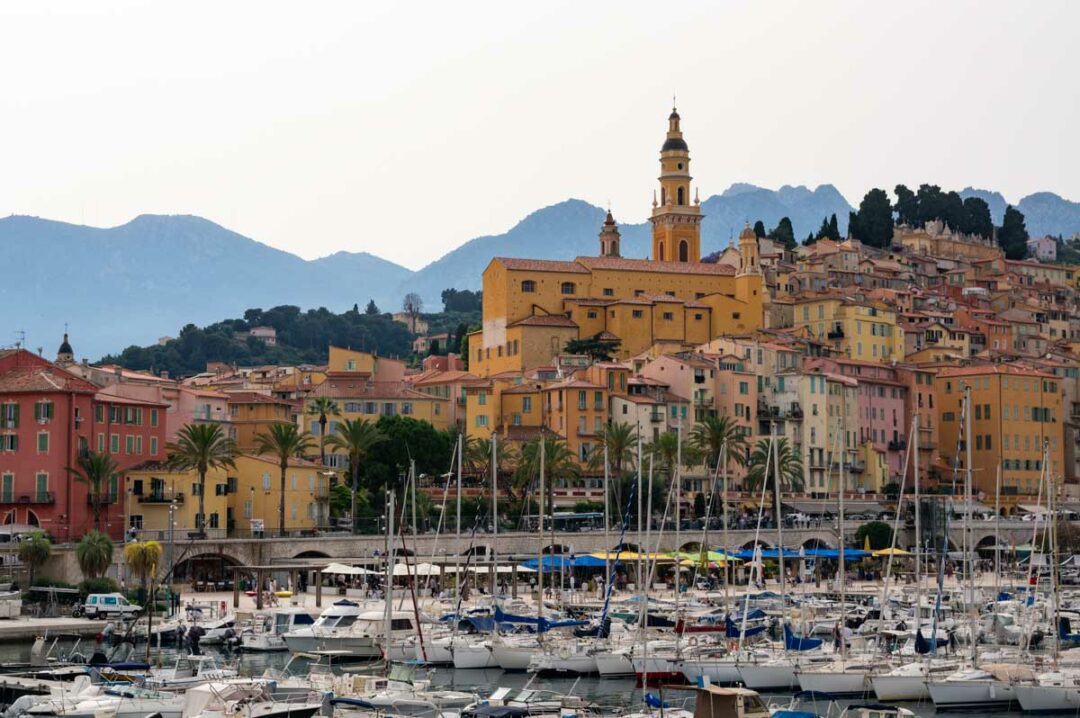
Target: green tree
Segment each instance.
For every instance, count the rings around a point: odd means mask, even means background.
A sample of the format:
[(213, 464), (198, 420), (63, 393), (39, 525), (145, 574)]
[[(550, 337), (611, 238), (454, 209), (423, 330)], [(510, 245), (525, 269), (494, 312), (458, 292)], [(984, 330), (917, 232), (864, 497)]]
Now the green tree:
[(387, 437), (382, 433), (376, 425), (365, 419), (346, 420), (337, 425), (335, 434), (328, 438), (327, 442), (332, 448), (346, 454), (348, 458), (350, 477), (350, 517), (352, 533), (356, 533), (357, 505), (358, 494), (361, 489), (359, 482), (361, 465), (367, 458), (374, 447), (385, 441)]
[(163, 552), (161, 544), (156, 541), (150, 540), (148, 541), (127, 543), (123, 548), (124, 560), (128, 567), (139, 576), (140, 584), (140, 600), (144, 600), (147, 593), (148, 582), (161, 564)]
[(116, 496), (108, 496), (110, 486), (119, 483), (120, 475), (118, 464), (109, 453), (91, 451), (77, 458), (77, 468), (68, 467), (67, 471), (72, 474), (76, 481), (86, 484), (88, 488), (88, 496), (93, 517), (94, 528), (100, 531), (102, 510), (109, 502), (118, 500)]
[(831, 239), (838, 241), (842, 239), (838, 226), (838, 222), (836, 214), (832, 213), (829, 219), (828, 228), (830, 240)]
[(854, 214), (849, 224), (849, 232), (856, 238), (868, 246), (883, 248), (888, 247), (891, 243), (893, 229), (892, 208), (887, 193), (883, 190), (874, 188), (867, 193), (860, 204), (858, 212)]
[(921, 184), (916, 194), (918, 226), (924, 226), (928, 221), (941, 220), (946, 216), (945, 196), (940, 187), (936, 185)]
[(767, 234), (764, 224), (761, 220), (757, 220), (754, 225), (753, 229), (755, 236), (759, 239), (766, 238)]
[(33, 584), (37, 570), (47, 561), (51, 554), (51, 543), (45, 534), (40, 531), (34, 531), (22, 537), (19, 544), (18, 551), (19, 560), (29, 568), (29, 584)]
[(894, 189), (894, 193), (896, 197), (895, 209), (897, 214), (897, 224), (914, 227), (920, 225), (918, 217), (918, 201), (914, 192), (902, 184), (897, 184)]
[(482, 305), (482, 292), (478, 291), (464, 290), (460, 290), (449, 288), (444, 290), (441, 294), (445, 312), (459, 312), (464, 313), (481, 311)]
[(605, 424), (597, 436), (597, 443), (592, 449), (588, 458), (588, 466), (594, 470), (603, 469), (606, 454), (609, 471), (609, 478), (614, 479), (609, 482), (610, 495), (607, 500), (615, 504), (615, 514), (624, 511), (623, 496), (621, 492), (622, 482), (616, 479), (621, 478), (626, 467), (633, 467), (635, 463), (638, 438), (636, 428), (629, 424)]
[(888, 523), (880, 521), (872, 521), (858, 527), (855, 534), (856, 544), (856, 548), (861, 549), (864, 545), (867, 537), (869, 537), (871, 549), (875, 551), (887, 548), (892, 545), (892, 528)]
[(834, 212), (829, 218), (823, 219), (822, 224), (814, 238), (815, 242), (819, 239), (825, 238), (836, 241), (842, 240), (838, 227), (837, 219)]
[(1025, 223), (1025, 217), (1021, 212), (1010, 205), (1005, 210), (1002, 226), (998, 230), (997, 237), (999, 245), (1004, 252), (1007, 259), (1017, 260), (1025, 258), (1027, 252), (1027, 242), (1029, 236)]
[(234, 442), (226, 436), (222, 426), (217, 423), (191, 423), (181, 427), (177, 434), (177, 442), (168, 445), (167, 450), (168, 455), (167, 464), (172, 468), (184, 471), (193, 470), (198, 474), (199, 497), (198, 501), (197, 528), (202, 533), (205, 523), (205, 506), (206, 474), (212, 469), (235, 468), (235, 459), (239, 452)]
[(380, 311), (373, 299), (369, 299), (369, 301), (365, 309), (365, 314), (370, 316), (380, 314)]
[(966, 234), (975, 235), (990, 239), (993, 235), (993, 225), (989, 207), (985, 201), (978, 197), (968, 197), (963, 199), (963, 220), (960, 227), (960, 231)]
[(256, 435), (256, 446), (258, 453), (269, 454), (277, 459), (280, 473), (279, 518), (279, 531), (281, 536), (285, 535), (286, 476), (289, 462), (315, 447), (308, 433), (300, 431), (296, 425), (291, 423), (273, 423), (268, 426), (266, 431)]
[(745, 462), (746, 439), (741, 429), (731, 417), (708, 416), (695, 425), (690, 435), (690, 443), (703, 454), (706, 464), (711, 470), (722, 464), (725, 469), (732, 463), (742, 466)]
[(700, 519), (705, 518), (707, 508), (705, 496), (703, 492), (697, 492), (694, 499), (694, 512), (695, 518)]
[(415, 461), (417, 474), (439, 475), (449, 470), (456, 435), (436, 429), (428, 422), (415, 419), (409, 416), (381, 416), (376, 423), (377, 429), (388, 438), (372, 447), (364, 466), (364, 479), (369, 490), (376, 492), (385, 487), (398, 487), (400, 478), (408, 473), (411, 461)]
[(599, 333), (591, 337), (571, 340), (565, 345), (565, 353), (572, 354), (587, 355), (594, 361), (611, 362), (622, 341), (616, 338), (609, 339), (601, 338), (603, 334)]
[(785, 216), (781, 218), (778, 224), (772, 231), (767, 234), (768, 238), (780, 243), (787, 249), (794, 249), (797, 245), (792, 224), (790, 218)]
[[(775, 439), (769, 438), (761, 439), (756, 443), (748, 463), (748, 469), (745, 479), (746, 490), (754, 493), (762, 487), (763, 481), (768, 487), (768, 493), (773, 506), (774, 516), (779, 520), (781, 513), (776, 497), (776, 478), (779, 473), (781, 491), (802, 491), (804, 482), (802, 461), (798, 454), (785, 437)], [(775, 454), (770, 458), (770, 451)]]
[[(553, 507), (554, 485), (557, 480), (575, 478), (581, 474), (577, 458), (566, 442), (554, 435), (546, 433), (543, 436), (545, 477), (547, 496), (545, 503), (545, 510), (550, 513)], [(520, 453), (520, 460), (511, 477), (511, 483), (521, 497), (528, 493), (533, 482), (538, 480), (540, 465), (540, 437), (523, 444)]]
[(80, 540), (76, 547), (76, 558), (81, 571), (86, 579), (95, 579), (103, 576), (111, 564), (114, 550), (114, 545), (110, 537), (99, 531), (94, 530), (86, 533)]
[(340, 416), (340, 410), (337, 402), (330, 398), (325, 396), (319, 396), (311, 399), (307, 405), (306, 414), (309, 416), (317, 416), (320, 429), (319, 436), (319, 446), (321, 462), (325, 467), (326, 464), (326, 454), (325, 450), (326, 440), (326, 428), (328, 420), (328, 416)]
[(670, 484), (675, 478), (681, 452), (681, 464), (683, 468), (695, 466), (700, 462), (702, 454), (692, 444), (685, 440), (680, 444), (677, 432), (668, 431), (661, 434), (647, 447), (658, 469), (667, 479)]

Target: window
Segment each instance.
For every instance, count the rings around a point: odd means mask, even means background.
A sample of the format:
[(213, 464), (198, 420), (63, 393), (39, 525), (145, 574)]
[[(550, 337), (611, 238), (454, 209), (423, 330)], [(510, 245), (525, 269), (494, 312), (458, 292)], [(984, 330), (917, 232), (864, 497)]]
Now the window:
[(475, 418), (475, 427), (488, 427), (488, 419), (487, 415), (477, 415)]
[(589, 310), (587, 313), (587, 318), (590, 319), (596, 319), (597, 317), (597, 312), (594, 310)]
[(672, 321), (674, 317), (672, 312), (664, 312), (663, 315), (663, 319), (666, 321)]
[(48, 453), (49, 449), (49, 432), (39, 432), (37, 435), (37, 449), (38, 453)]
[(572, 295), (576, 293), (576, 285), (572, 282), (562, 282), (560, 288), (561, 294), (566, 295)]
[(120, 434), (110, 434), (110, 452), (116, 454), (120, 452)]
[(604, 409), (603, 392), (599, 391), (594, 391), (594, 409), (598, 411)]
[(249, 499), (244, 501), (243, 508), (243, 517), (246, 519), (251, 519), (253, 515), (253, 502)]
[(150, 427), (158, 427), (158, 411), (156, 408), (152, 408), (150, 412)]
[(209, 528), (215, 529), (219, 527), (219, 516), (218, 512), (214, 512), (210, 514)]
[(102, 423), (105, 421), (104, 416), (104, 406), (100, 404), (95, 406), (95, 421)]
[(401, 415), (413, 415), (413, 404), (410, 402), (403, 402), (401, 406)]
[(143, 436), (135, 436), (135, 453), (141, 455), (143, 452)]
[(602, 292), (603, 296), (614, 296), (614, 292), (613, 288), (603, 288)]
[(523, 280), (521, 283), (521, 291), (524, 293), (534, 293), (536, 290), (536, 285), (535, 281), (531, 280)]
[(132, 435), (127, 435), (125, 438), (125, 453), (130, 455), (135, 453), (135, 437)]
[(53, 402), (46, 400), (40, 401), (34, 403), (34, 419), (40, 423), (46, 423), (53, 418)]
[(696, 313), (694, 314), (694, 318), (697, 322), (698, 321), (702, 320), (703, 316), (701, 313)]
[(270, 491), (271, 485), (271, 477), (269, 472), (264, 472), (262, 479), (263, 487), (263, 491)]
[(522, 402), (522, 409), (523, 413), (531, 413), (532, 407), (532, 397), (524, 396)]
[(48, 473), (44, 472), (38, 472), (35, 476), (35, 492), (38, 497), (44, 497), (48, 492)]
[(99, 453), (105, 451), (105, 433), (98, 433), (97, 438), (97, 450)]
[(486, 405), (486, 396), (487, 396), (485, 391), (479, 391), (478, 394), (478, 405), (482, 406)]
[(637, 319), (641, 319), (643, 316), (643, 311), (641, 310), (632, 310), (632, 318)]

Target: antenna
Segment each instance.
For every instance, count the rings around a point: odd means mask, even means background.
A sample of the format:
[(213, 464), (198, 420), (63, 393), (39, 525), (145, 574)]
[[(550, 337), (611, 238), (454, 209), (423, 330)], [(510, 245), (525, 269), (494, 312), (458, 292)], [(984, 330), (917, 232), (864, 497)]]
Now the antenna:
[(25, 344), (26, 338), (26, 330), (17, 330), (15, 333), (18, 338), (15, 345), (16, 349), (21, 348)]

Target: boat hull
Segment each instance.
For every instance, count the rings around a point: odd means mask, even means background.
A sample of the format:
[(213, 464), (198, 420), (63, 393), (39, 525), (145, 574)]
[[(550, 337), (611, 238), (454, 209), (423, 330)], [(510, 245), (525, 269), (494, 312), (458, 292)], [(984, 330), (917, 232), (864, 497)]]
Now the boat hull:
[(490, 650), (497, 665), (507, 672), (526, 672), (533, 658), (540, 650), (538, 646), (528, 648), (508, 645), (500, 643), (494, 643)]
[(1018, 705), (1014, 688), (1008, 683), (990, 680), (950, 681), (928, 681), (927, 688), (937, 711), (960, 710), (1012, 710)]
[(899, 676), (878, 674), (871, 677), (871, 684), (878, 701), (923, 701), (930, 700), (930, 695), (926, 685), (927, 681), (924, 676)]
[(1020, 707), (1025, 713), (1040, 714), (1065, 713), (1077, 713), (1080, 709), (1080, 688), (1074, 687), (1026, 685), (1016, 685), (1014, 689)]
[(739, 674), (743, 684), (748, 688), (759, 691), (766, 690), (796, 690), (799, 685), (794, 664), (756, 664), (748, 663), (739, 665)]
[(739, 671), (739, 664), (734, 661), (702, 660), (704, 661), (681, 661), (679, 665), (686, 681), (697, 684), (702, 677), (706, 677), (711, 684), (725, 685), (738, 683), (742, 681)]
[(489, 647), (485, 645), (479, 644), (477, 645), (456, 645), (452, 649), (454, 667), (458, 669), (479, 669), (499, 667)]
[(601, 677), (617, 677), (632, 676), (635, 674), (634, 665), (628, 656), (622, 653), (614, 653), (607, 651), (596, 653), (597, 670)]
[(796, 675), (801, 691), (814, 691), (838, 695), (861, 695), (871, 692), (871, 687), (868, 680), (870, 672), (863, 670), (849, 670), (845, 671), (797, 671)]

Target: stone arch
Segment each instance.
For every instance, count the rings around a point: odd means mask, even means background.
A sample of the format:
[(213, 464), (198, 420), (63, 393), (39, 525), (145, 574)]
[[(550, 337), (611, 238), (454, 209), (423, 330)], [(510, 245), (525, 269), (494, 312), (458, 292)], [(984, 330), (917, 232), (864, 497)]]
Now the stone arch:
[(487, 557), (490, 553), (490, 549), (487, 545), (479, 544), (471, 547), (462, 554), (464, 556)]
[(693, 552), (700, 551), (702, 547), (701, 543), (698, 541), (691, 541), (682, 544), (679, 548), (679, 551), (684, 552)]
[(620, 551), (624, 551), (637, 553), (641, 552), (639, 545), (634, 543), (624, 543), (615, 546), (610, 550), (613, 552)]
[(40, 525), (39, 517), (37, 515), (33, 510), (27, 508), (27, 524), (31, 526), (39, 527)]
[(755, 546), (760, 545), (764, 549), (771, 549), (772, 545), (766, 541), (762, 540), (758, 540), (756, 541), (752, 540), (743, 544), (742, 548), (746, 550), (753, 550)]
[(802, 541), (802, 547), (810, 549), (829, 549), (833, 548), (827, 541), (819, 537), (812, 537)]
[(173, 579), (180, 583), (199, 581), (208, 581), (228, 583), (233, 579), (233, 573), (231, 567), (244, 565), (242, 561), (224, 552), (206, 552), (181, 557), (175, 564), (173, 571)]
[(391, 556), (406, 556), (411, 557), (415, 555), (412, 550), (405, 548), (398, 547), (391, 550)]
[(549, 544), (542, 549), (542, 554), (547, 555), (560, 554), (558, 555), (568, 554), (570, 551), (569, 547), (559, 544)]
[(688, 243), (685, 239), (679, 242), (679, 251), (678, 253), (680, 262), (689, 262), (688, 247)]
[(295, 555), (293, 558), (298, 559), (315, 559), (330, 558), (330, 555), (322, 551), (314, 550), (307, 550)]
[(685, 190), (681, 186), (677, 188), (677, 205), (682, 207), (685, 203)]

